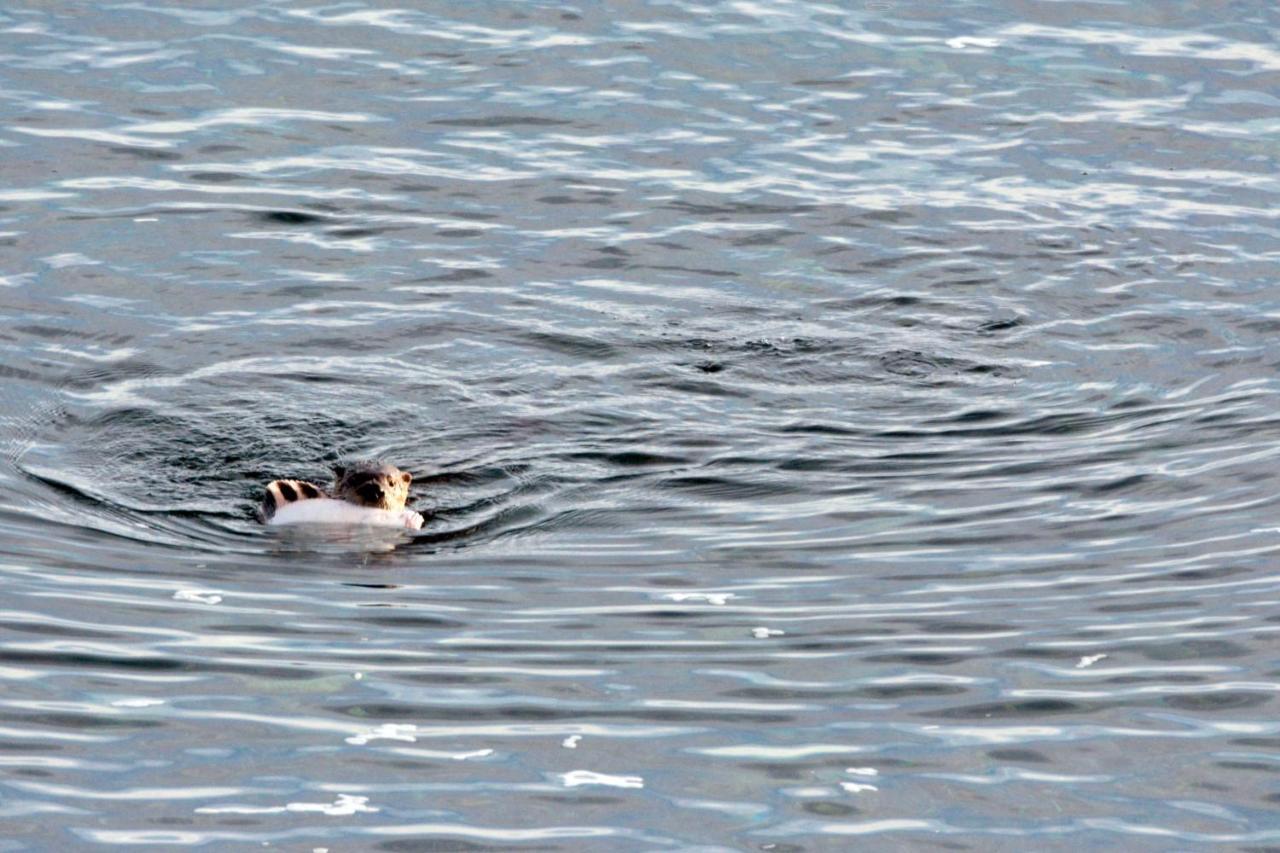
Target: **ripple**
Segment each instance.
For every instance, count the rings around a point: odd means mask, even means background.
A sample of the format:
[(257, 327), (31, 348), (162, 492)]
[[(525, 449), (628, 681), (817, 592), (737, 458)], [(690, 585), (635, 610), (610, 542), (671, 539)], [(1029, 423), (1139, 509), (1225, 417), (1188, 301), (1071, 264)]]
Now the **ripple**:
[[(1275, 263), (1275, 23), (1248, 9), (1211, 24), (1193, 9), (1025, 7), (672, 3), (642, 9), (485, 4), (432, 10), (227, 4), (216, 11), (120, 2), (89, 17), (0, 10), (1, 154), (13, 166), (0, 233), (0, 539), (0, 746), (7, 836), (43, 849), (114, 845), (423, 849), (823, 848), (860, 835), (888, 844), (1171, 846), (1275, 844), (1276, 636)], [(252, 517), (264, 482), (280, 476), (326, 481), (333, 461), (383, 456), (412, 471), (421, 532), (392, 537), (265, 532)]]

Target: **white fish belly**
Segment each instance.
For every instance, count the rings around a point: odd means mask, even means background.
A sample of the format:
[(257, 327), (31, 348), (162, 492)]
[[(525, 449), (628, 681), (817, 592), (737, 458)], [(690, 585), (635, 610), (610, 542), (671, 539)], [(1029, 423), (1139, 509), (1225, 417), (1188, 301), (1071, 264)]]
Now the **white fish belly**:
[(423, 517), (410, 509), (397, 512), (360, 506), (341, 500), (326, 498), (317, 498), (298, 501), (279, 507), (268, 523), (272, 525), (313, 524), (358, 525), (397, 527), (415, 529), (422, 528)]

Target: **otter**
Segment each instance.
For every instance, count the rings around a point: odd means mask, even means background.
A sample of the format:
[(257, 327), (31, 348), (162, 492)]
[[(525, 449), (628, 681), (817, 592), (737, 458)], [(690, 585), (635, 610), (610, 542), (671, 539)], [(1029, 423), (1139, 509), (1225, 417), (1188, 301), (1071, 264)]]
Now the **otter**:
[(297, 480), (275, 480), (268, 484), (259, 511), (259, 518), (266, 524), (324, 523), (357, 524), (421, 528), (424, 518), (416, 512), (405, 508), (412, 475), (392, 465), (378, 461), (358, 461), (334, 466), (335, 479), (332, 494), (309, 482)]

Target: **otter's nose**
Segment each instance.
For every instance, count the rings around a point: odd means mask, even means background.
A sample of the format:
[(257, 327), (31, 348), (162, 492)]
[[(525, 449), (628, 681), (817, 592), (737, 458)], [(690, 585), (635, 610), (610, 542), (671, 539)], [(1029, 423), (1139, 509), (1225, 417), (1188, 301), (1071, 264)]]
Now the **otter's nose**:
[(375, 483), (367, 483), (359, 488), (359, 492), (362, 498), (371, 502), (381, 502), (384, 496), (384, 491), (382, 487)]

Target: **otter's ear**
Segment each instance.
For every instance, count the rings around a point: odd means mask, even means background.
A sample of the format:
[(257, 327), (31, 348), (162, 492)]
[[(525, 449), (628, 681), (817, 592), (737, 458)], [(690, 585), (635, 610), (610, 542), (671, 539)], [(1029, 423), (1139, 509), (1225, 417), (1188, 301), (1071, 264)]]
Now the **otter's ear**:
[(332, 469), (336, 479), (340, 480), (344, 478), (346, 471), (346, 466), (338, 464), (334, 464)]
[(406, 486), (411, 483), (412, 479), (412, 474), (408, 472), (402, 472), (401, 477)]

